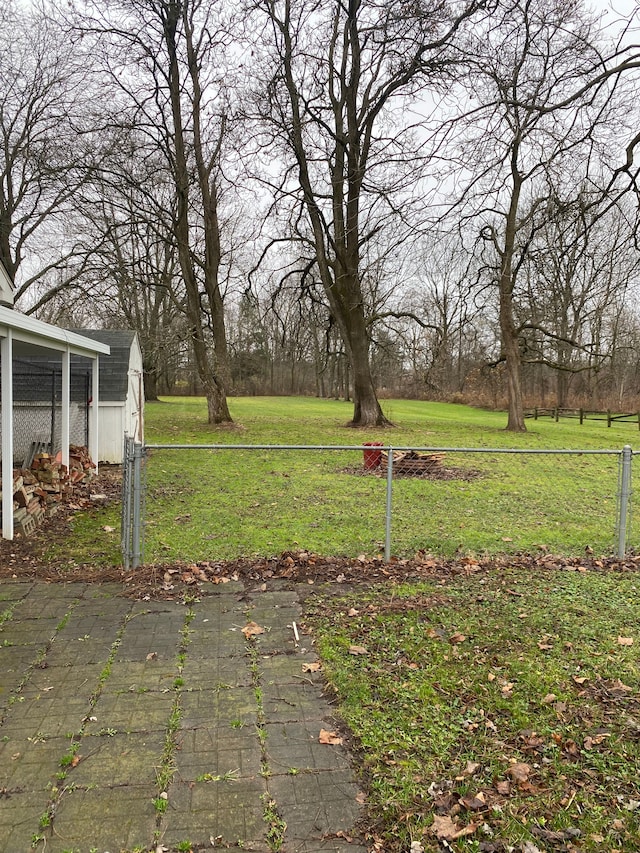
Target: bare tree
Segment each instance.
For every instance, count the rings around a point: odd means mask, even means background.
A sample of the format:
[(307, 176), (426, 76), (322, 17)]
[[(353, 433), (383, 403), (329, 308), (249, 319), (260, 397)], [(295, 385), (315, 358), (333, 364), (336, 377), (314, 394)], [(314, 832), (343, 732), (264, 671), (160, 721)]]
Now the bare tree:
[(28, 308), (34, 284), (49, 274), (55, 277), (57, 286), (62, 289), (77, 275), (82, 248), (68, 229), (68, 219), (73, 215), (74, 197), (95, 165), (95, 141), (91, 131), (91, 90), (81, 52), (66, 42), (58, 25), (39, 8), (10, 2), (5, 4), (0, 22), (0, 227), (0, 258), (16, 285), (16, 299), (23, 297)]
[(574, 200), (562, 202), (550, 190), (547, 205), (547, 222), (533, 237), (522, 272), (523, 287), (515, 309), (520, 330), (523, 363), (545, 366), (552, 369), (556, 376), (556, 406), (567, 406), (570, 382), (576, 373), (598, 370), (611, 359), (616, 348), (615, 335), (601, 335), (602, 320), (616, 312), (618, 305), (624, 303), (627, 290), (634, 282), (640, 268), (640, 255), (634, 246), (633, 223), (635, 216), (628, 199), (622, 199), (603, 214), (590, 204), (590, 192), (580, 192)]
[(151, 0), (142, 4), (131, 0), (110, 0), (104, 3), (86, 2), (84, 14), (75, 22), (76, 30), (90, 41), (106, 79), (114, 107), (109, 118), (110, 126), (135, 128), (140, 147), (136, 153), (140, 164), (161, 161), (172, 184), (172, 235), (185, 292), (185, 308), (196, 369), (207, 400), (209, 423), (231, 422), (227, 401), (229, 370), (221, 279), (224, 254), (221, 208), (225, 182), (222, 169), (228, 141), (228, 108), (223, 80), (224, 70), (217, 61), (223, 54), (226, 35), (218, 19), (218, 6), (197, 0)]
[(470, 41), (468, 93), (472, 105), (468, 115), (469, 127), (461, 147), (460, 167), (470, 176), (463, 200), (473, 212), (462, 220), (466, 229), (472, 221), (479, 225), (486, 276), (497, 289), (502, 352), (501, 357), (505, 364), (508, 395), (508, 430), (524, 431), (522, 380), (522, 324), (518, 324), (515, 309), (521, 272), (534, 236), (554, 214), (554, 206), (548, 203), (550, 185), (563, 198), (574, 197), (592, 167), (603, 158), (603, 142), (611, 138), (612, 95), (620, 78), (607, 73), (606, 64), (598, 48), (598, 21), (576, 0), (546, 0), (533, 4), (525, 0), (514, 0), (501, 8), (489, 27), (475, 33)]
[(256, 49), (260, 65), (267, 68), (266, 93), (262, 93), (260, 102), (265, 141), (286, 164), (279, 181), (270, 181), (278, 206), (296, 202), (294, 220), (304, 214), (309, 231), (298, 230), (299, 238), (310, 243), (328, 305), (342, 338), (351, 364), (354, 398), (353, 426), (382, 425), (388, 423), (379, 405), (370, 365), (370, 319), (367, 315), (361, 268), (362, 250), (388, 223), (403, 228), (402, 207), (409, 208), (421, 161), (412, 128), (402, 109), (426, 84), (439, 85), (455, 62), (454, 44), (462, 27), (485, 4), (474, 1), (450, 5), (437, 2), (405, 5), (367, 0), (332, 1), (322, 4), (300, 0), (252, 0), (251, 5), (265, 25), (263, 50)]
[(400, 293), (402, 301), (395, 312), (390, 312), (391, 322), (402, 336), (413, 368), (416, 393), (429, 395), (441, 399), (463, 391), (468, 372), (487, 360), (486, 331), (482, 334), (481, 327), (491, 328), (491, 317), (482, 294), (474, 293), (471, 284), (475, 274), (476, 260), (467, 254), (463, 245), (456, 235), (435, 233), (418, 241), (413, 248), (406, 273), (407, 285)]

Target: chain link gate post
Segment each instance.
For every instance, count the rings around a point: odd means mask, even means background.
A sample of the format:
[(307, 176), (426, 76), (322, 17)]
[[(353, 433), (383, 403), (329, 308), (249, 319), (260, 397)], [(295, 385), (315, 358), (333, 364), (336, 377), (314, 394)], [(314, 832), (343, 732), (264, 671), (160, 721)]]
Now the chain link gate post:
[(131, 569), (131, 519), (132, 497), (132, 479), (133, 439), (125, 434), (123, 450), (122, 469), (122, 483), (121, 492), (122, 496), (121, 519), (121, 553), (124, 570)]
[(385, 562), (389, 563), (391, 559), (391, 534), (392, 512), (393, 467), (393, 448), (389, 445), (388, 450), (387, 475), (386, 492), (386, 507), (385, 530)]
[(143, 535), (142, 537), (143, 499), (144, 490), (143, 481), (143, 461), (145, 452), (142, 444), (134, 441), (131, 437), (125, 436), (123, 455), (122, 482), (121, 544), (122, 562), (125, 570), (134, 569), (140, 566), (142, 561)]
[(625, 445), (620, 456), (620, 471), (619, 480), (618, 503), (617, 534), (618, 534), (617, 551), (617, 555), (619, 559), (624, 559), (626, 552), (626, 547), (628, 531), (628, 525), (629, 511), (631, 496), (632, 460), (632, 449), (630, 445)]
[(133, 450), (133, 473), (132, 496), (132, 564), (131, 568), (136, 569), (142, 564), (142, 498), (143, 492), (142, 475), (144, 451), (143, 447), (141, 443), (135, 442)]

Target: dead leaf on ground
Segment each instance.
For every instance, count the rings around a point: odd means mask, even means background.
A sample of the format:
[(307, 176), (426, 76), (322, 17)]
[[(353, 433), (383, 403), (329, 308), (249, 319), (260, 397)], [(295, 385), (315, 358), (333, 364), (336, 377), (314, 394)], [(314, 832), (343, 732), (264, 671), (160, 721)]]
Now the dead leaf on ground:
[(583, 747), (585, 750), (589, 750), (598, 745), (602, 744), (610, 735), (610, 733), (603, 733), (593, 736), (585, 736), (583, 743)]
[(500, 794), (504, 796), (510, 795), (511, 791), (511, 783), (507, 780), (503, 780), (496, 782), (495, 787), (496, 791)]
[(158, 654), (155, 652), (149, 652), (151, 653), (147, 654), (146, 659), (148, 661), (154, 660), (158, 658)]
[(624, 646), (632, 646), (634, 642), (633, 638), (631, 637), (626, 637), (618, 636), (617, 641), (619, 645)]
[(346, 843), (352, 843), (353, 839), (353, 838), (340, 829), (339, 831), (335, 833), (336, 837), (341, 838), (342, 838), (348, 842)]
[(548, 693), (541, 701), (541, 704), (546, 705), (554, 703), (557, 699), (556, 695), (552, 693)]
[(349, 645), (349, 653), (352, 655), (365, 655), (369, 653), (366, 647), (357, 645)]
[(433, 823), (430, 828), (431, 833), (435, 835), (438, 838), (444, 838), (447, 840), (451, 840), (458, 829), (458, 826), (453, 821), (449, 815), (435, 815)]
[(343, 738), (339, 736), (338, 732), (321, 729), (319, 735), (318, 739), (319, 743), (327, 745), (343, 745)]
[(517, 763), (510, 766), (507, 772), (510, 777), (518, 784), (522, 784), (528, 782), (531, 772), (531, 767), (525, 763)]
[(580, 751), (578, 746), (574, 740), (569, 739), (565, 741), (563, 746), (563, 750), (568, 756), (575, 757), (579, 756)]
[(355, 608), (354, 609), (353, 607), (349, 609), (348, 614), (347, 612), (348, 617), (355, 617), (359, 615), (359, 611)]
[(306, 673), (318, 672), (322, 670), (322, 664), (319, 662), (313, 662), (309, 663), (302, 663), (302, 671)]
[(573, 680), (576, 684), (581, 685), (585, 684), (589, 679), (588, 677), (577, 676), (573, 676)]
[(481, 769), (481, 763), (477, 762), (468, 761), (464, 770), (463, 773), (466, 776), (472, 776), (476, 773)]
[(449, 637), (449, 642), (452, 644), (459, 644), (463, 642), (467, 639), (465, 635), (459, 632), (455, 632), (454, 634)]
[(257, 624), (256, 622), (252, 621), (246, 624), (244, 628), (242, 628), (242, 632), (245, 636), (247, 638), (265, 633), (265, 629)]
[(430, 828), (431, 833), (435, 835), (438, 839), (443, 839), (447, 841), (451, 841), (473, 834), (480, 824), (472, 823), (464, 827), (459, 827), (448, 815), (440, 816), (435, 814), (433, 823)]
[(608, 684), (608, 688), (613, 692), (617, 691), (623, 693), (632, 691), (631, 687), (625, 684), (619, 679), (616, 679)]
[(467, 809), (471, 811), (479, 811), (485, 809), (487, 806), (485, 797), (483, 792), (479, 792), (475, 795), (471, 796), (471, 795), (462, 797), (459, 802)]

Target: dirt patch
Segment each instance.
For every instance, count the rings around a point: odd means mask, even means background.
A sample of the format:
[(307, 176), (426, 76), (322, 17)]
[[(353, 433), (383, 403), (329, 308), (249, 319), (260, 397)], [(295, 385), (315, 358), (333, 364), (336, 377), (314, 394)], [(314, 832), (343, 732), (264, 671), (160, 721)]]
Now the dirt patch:
[[(480, 472), (475, 470), (441, 466), (418, 472), (406, 471), (393, 471), (393, 479), (400, 479), (441, 480), (463, 480), (468, 481), (476, 479), (482, 476)], [(387, 479), (387, 471), (379, 467), (374, 469), (367, 469), (363, 466), (353, 466), (342, 469), (342, 473), (358, 476), (375, 477), (382, 479)]]

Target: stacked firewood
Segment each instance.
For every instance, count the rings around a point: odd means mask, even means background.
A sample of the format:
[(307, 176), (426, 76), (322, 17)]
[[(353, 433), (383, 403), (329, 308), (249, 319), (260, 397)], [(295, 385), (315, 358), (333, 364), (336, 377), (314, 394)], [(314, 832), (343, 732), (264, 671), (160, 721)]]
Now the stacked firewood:
[[(400, 475), (411, 476), (417, 476), (426, 475), (441, 467), (445, 457), (445, 453), (429, 453), (411, 450), (409, 451), (393, 451), (393, 473)], [(380, 471), (386, 472), (388, 468), (388, 453), (383, 451), (381, 459)]]
[[(95, 467), (86, 448), (73, 445), (70, 448), (69, 468), (60, 462), (60, 453), (56, 458), (45, 452), (35, 454), (30, 468), (13, 469), (13, 504), (14, 532), (24, 536), (30, 535), (46, 515), (55, 512), (61, 503), (71, 498), (73, 486), (91, 477)], [(0, 505), (2, 495), (0, 491)]]

